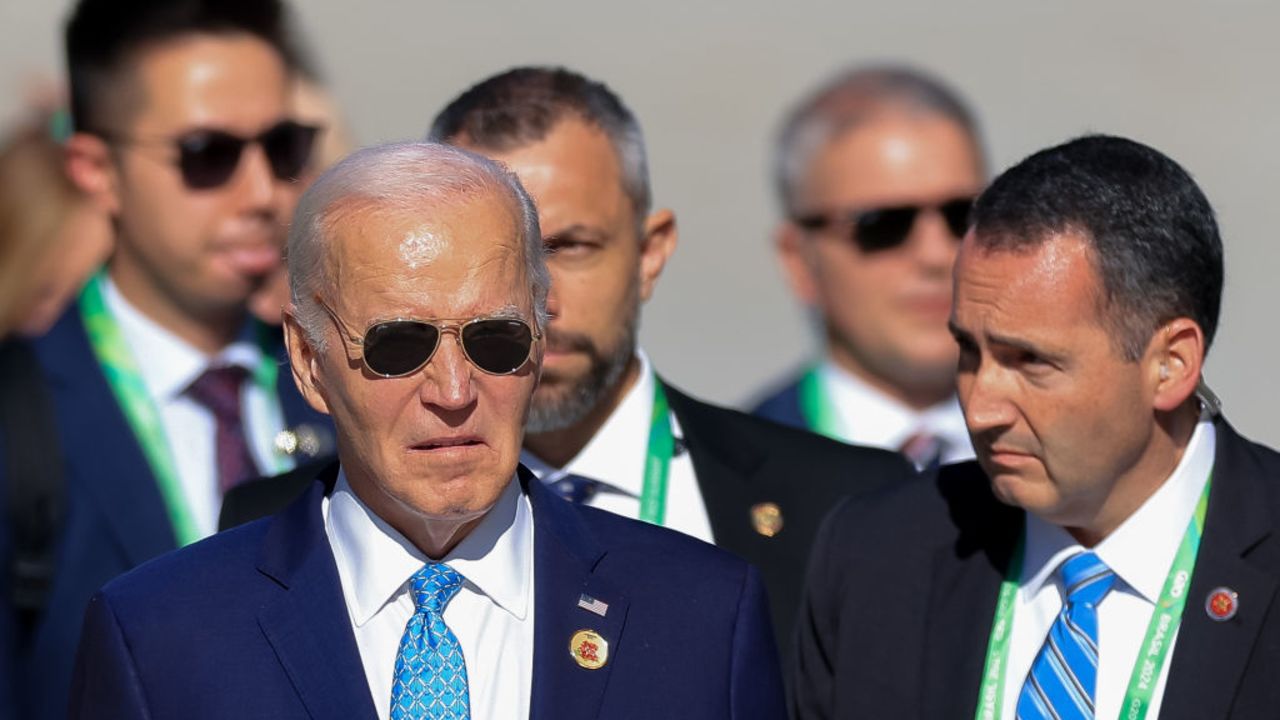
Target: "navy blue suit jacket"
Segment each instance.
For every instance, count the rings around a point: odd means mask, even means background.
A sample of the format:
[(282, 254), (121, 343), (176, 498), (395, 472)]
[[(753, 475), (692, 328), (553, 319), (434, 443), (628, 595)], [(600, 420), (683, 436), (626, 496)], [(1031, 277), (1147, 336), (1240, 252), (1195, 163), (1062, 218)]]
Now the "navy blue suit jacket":
[[(321, 501), (337, 474), (331, 465), (301, 498), (277, 515), (241, 526), (146, 564), (106, 586), (90, 603), (73, 683), (72, 718), (176, 718), (373, 719), (375, 713), (322, 518)], [(530, 714), (533, 719), (616, 718), (785, 718), (777, 658), (762, 587), (754, 567), (718, 549), (669, 530), (563, 502), (522, 469), (521, 479), (532, 505), (535, 543), (535, 640)], [(579, 667), (569, 653), (570, 638), (580, 629), (593, 629), (609, 642), (608, 664), (596, 671)], [(583, 593), (609, 604), (604, 618), (577, 606)]]
[[(838, 506), (826, 520), (814, 549), (798, 631), (794, 718), (820, 720), (893, 717), (905, 720), (973, 719), (999, 591), (1024, 528), (1025, 512), (997, 501), (978, 463), (944, 466), (936, 473)], [(1280, 454), (1239, 436), (1223, 419), (1216, 423), (1217, 443), (1206, 523), (1170, 665), (1160, 713), (1161, 720), (1271, 720), (1280, 712)], [(1213, 621), (1205, 610), (1206, 597), (1217, 587), (1229, 587), (1239, 594), (1239, 612), (1227, 622)]]
[[(0, 455), (0, 556), (6, 562), (0, 576), (0, 717), (64, 718), (75, 651), (85, 607), (94, 592), (112, 578), (149, 559), (176, 548), (176, 540), (158, 485), (89, 345), (78, 307), (72, 306), (46, 335), (31, 342), (45, 375), (57, 419), (57, 439), (64, 457), (65, 509), (56, 549), (57, 567), (46, 608), (29, 637), (21, 637), (11, 602), (7, 567), (12, 545), (7, 526), (9, 481)], [(310, 409), (302, 399), (286, 366), (279, 375), (279, 394), (288, 427), (309, 423), (330, 427), (329, 419)], [(8, 439), (0, 438), (1, 455)]]
[(780, 387), (770, 392), (750, 410), (751, 414), (767, 419), (780, 424), (803, 429), (809, 429), (808, 422), (804, 416), (799, 397), (799, 385), (801, 374), (789, 379)]

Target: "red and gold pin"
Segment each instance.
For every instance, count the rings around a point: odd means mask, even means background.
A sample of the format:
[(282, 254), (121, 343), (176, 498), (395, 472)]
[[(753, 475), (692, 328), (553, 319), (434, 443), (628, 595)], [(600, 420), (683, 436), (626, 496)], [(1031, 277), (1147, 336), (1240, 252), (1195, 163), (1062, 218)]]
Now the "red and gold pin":
[(594, 670), (602, 667), (608, 662), (608, 642), (594, 630), (583, 629), (576, 632), (572, 637), (570, 643), (570, 653), (577, 664), (585, 669)]
[(1208, 593), (1205, 604), (1205, 611), (1211, 619), (1220, 622), (1229, 620), (1237, 614), (1239, 606), (1238, 594), (1229, 587), (1218, 587)]
[(774, 502), (764, 502), (753, 505), (751, 509), (751, 517), (754, 529), (759, 534), (765, 537), (774, 537), (783, 529), (783, 517), (780, 507)]

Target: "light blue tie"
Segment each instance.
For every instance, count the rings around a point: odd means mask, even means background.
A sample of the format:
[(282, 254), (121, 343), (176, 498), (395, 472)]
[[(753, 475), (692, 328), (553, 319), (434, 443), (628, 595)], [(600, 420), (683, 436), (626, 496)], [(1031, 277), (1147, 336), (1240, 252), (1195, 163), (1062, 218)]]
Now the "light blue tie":
[(1018, 698), (1017, 713), (1018, 720), (1071, 720), (1082, 719), (1093, 720), (1097, 677), (1098, 649), (1097, 606), (1114, 585), (1117, 576), (1092, 552), (1082, 552), (1066, 560), (1059, 569), (1065, 596), (1065, 602), (1034, 661)]
[(394, 720), (470, 720), (468, 680), (462, 650), (456, 637), (444, 622), (442, 615), (446, 606), (460, 588), (464, 578), (447, 564), (429, 563), (411, 577), (411, 591), (416, 608), (405, 629), (396, 659), (392, 688), (390, 717)]

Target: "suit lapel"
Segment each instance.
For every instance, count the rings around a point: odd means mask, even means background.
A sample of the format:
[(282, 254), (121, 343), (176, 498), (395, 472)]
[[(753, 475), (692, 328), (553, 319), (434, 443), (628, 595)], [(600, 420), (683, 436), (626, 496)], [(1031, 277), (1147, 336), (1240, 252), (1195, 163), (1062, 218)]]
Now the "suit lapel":
[(754, 480), (767, 459), (757, 448), (729, 444), (716, 430), (715, 424), (706, 422), (693, 401), (660, 379), (667, 393), (672, 411), (680, 425), (694, 467), (696, 480), (708, 515), (716, 545), (741, 555), (754, 556), (748, 549), (766, 539), (752, 531), (749, 520), (752, 504), (770, 499), (759, 497)]
[[(1235, 694), (1261, 626), (1272, 606), (1277, 589), (1274, 572), (1259, 566), (1251, 557), (1261, 546), (1271, 544), (1271, 529), (1275, 523), (1263, 498), (1268, 497), (1268, 485), (1275, 481), (1264, 481), (1265, 470), (1250, 458), (1246, 444), (1223, 419), (1216, 424), (1218, 440), (1205, 531), (1198, 554), (1161, 708), (1161, 718), (1227, 717)], [(1218, 587), (1230, 588), (1239, 595), (1239, 610), (1235, 617), (1225, 622), (1211, 620), (1204, 607), (1208, 594)]]
[(924, 639), (922, 702), (922, 717), (955, 717), (959, 708), (967, 718), (975, 710), (1001, 582), (1006, 575), (1014, 548), (1021, 542), (1024, 520), (1023, 511), (999, 503), (989, 492), (975, 493), (972, 488), (976, 483), (989, 489), (989, 482), (974, 463), (971, 473), (952, 472), (940, 483), (960, 532), (955, 541), (937, 550), (933, 561)]
[(374, 720), (376, 714), (350, 622), (335, 562), (323, 527), (321, 501), (337, 474), (333, 465), (325, 482), (312, 484), (310, 491), (275, 518), (266, 536), (258, 566), (266, 581), (278, 585), (279, 592), (262, 607), (258, 623), (310, 715), (317, 720), (359, 718)]
[[(578, 509), (550, 493), (522, 467), (521, 478), (531, 502), (535, 529), (535, 635), (530, 717), (534, 720), (567, 720), (597, 718), (616, 658), (625, 651), (622, 646), (624, 626), (628, 611), (628, 599), (609, 583), (593, 575), (593, 570), (605, 554), (580, 517)], [(593, 631), (607, 642), (607, 660), (603, 667), (593, 670), (580, 666), (571, 652), (571, 640), (581, 630)], [(578, 606), (583, 595), (607, 604), (604, 616)]]
[(55, 411), (62, 424), (60, 442), (66, 458), (70, 493), (77, 493), (81, 487), (93, 497), (93, 503), (105, 517), (130, 564), (137, 564), (175, 548), (176, 539), (155, 479), (138, 443), (89, 345), (77, 306), (72, 306), (45, 340), (36, 346), (41, 363), (45, 368), (56, 405)]

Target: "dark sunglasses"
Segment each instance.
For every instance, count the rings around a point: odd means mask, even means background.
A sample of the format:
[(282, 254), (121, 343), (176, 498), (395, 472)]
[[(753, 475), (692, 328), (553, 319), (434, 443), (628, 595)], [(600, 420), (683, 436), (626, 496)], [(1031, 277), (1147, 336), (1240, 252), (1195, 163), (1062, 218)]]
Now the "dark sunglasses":
[(531, 355), (534, 340), (540, 337), (525, 320), (513, 318), (477, 318), (463, 321), (451, 320), (428, 321), (399, 319), (375, 323), (369, 326), (362, 337), (354, 335), (332, 309), (318, 296), (317, 301), (329, 315), (342, 334), (362, 349), (362, 362), (371, 373), (389, 378), (411, 375), (429, 363), (440, 344), (442, 336), (447, 333), (455, 334), (467, 359), (481, 371), (494, 375), (508, 375), (520, 369)]
[(186, 186), (193, 190), (213, 189), (226, 184), (235, 173), (246, 145), (257, 144), (261, 146), (275, 177), (280, 180), (295, 180), (306, 168), (310, 160), (315, 139), (320, 128), (285, 119), (257, 136), (246, 138), (225, 131), (213, 129), (197, 129), (172, 138), (140, 139), (100, 132), (96, 133), (111, 141), (135, 144), (171, 144), (179, 151), (176, 162)]
[(805, 215), (793, 218), (797, 225), (809, 231), (820, 231), (830, 227), (847, 225), (850, 229), (850, 239), (861, 251), (870, 253), (887, 250), (900, 246), (908, 237), (919, 214), (928, 209), (938, 209), (952, 235), (957, 241), (963, 237), (967, 229), (973, 197), (953, 199), (935, 206), (907, 205), (876, 208), (860, 211)]

